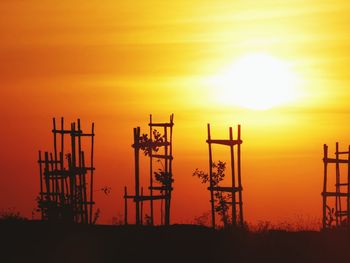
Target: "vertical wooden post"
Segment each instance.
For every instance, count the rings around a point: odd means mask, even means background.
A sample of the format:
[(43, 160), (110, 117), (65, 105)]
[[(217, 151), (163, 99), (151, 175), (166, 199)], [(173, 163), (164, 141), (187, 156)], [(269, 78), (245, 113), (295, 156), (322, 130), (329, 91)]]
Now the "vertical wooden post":
[[(57, 138), (56, 121), (54, 117), (53, 120), (53, 128), (54, 146), (54, 158), (52, 158), (54, 162), (54, 165), (52, 168), (53, 171), (54, 170), (57, 172), (58, 168), (57, 159)], [(61, 200), (61, 194), (60, 194), (58, 189), (59, 189), (58, 175), (59, 174), (55, 175), (55, 180), (56, 188), (57, 192), (56, 201), (60, 198)], [(53, 167), (55, 168), (53, 170)]]
[[(43, 181), (42, 165), (41, 151), (39, 151), (39, 169), (40, 185), (40, 201), (41, 205), (43, 201), (43, 184), (42, 179)], [(41, 219), (43, 220), (44, 218), (42, 206), (41, 208)]]
[[(61, 119), (61, 141), (60, 158), (60, 170), (63, 171), (64, 167), (64, 132), (64, 120), (62, 116)], [(67, 179), (62, 176), (61, 179), (61, 187), (63, 198), (65, 197), (65, 193), (68, 192)], [(66, 184), (66, 188), (65, 190), (65, 186)]]
[[(65, 198), (66, 192), (68, 188), (66, 177), (65, 178), (62, 174), (61, 179), (61, 191), (62, 199), (62, 203), (65, 203)], [(60, 152), (60, 171), (63, 171), (64, 170), (63, 161), (63, 154), (64, 153)]]
[(91, 136), (91, 144), (90, 163), (91, 168), (90, 173), (90, 200), (89, 223), (92, 224), (93, 208), (93, 192), (94, 174), (94, 135), (95, 137), (94, 128), (94, 122), (92, 123)]
[(341, 214), (341, 207), (340, 188), (340, 174), (339, 155), (339, 144), (340, 143), (336, 142), (336, 154), (335, 152), (336, 160), (336, 191), (335, 204), (336, 210), (335, 208), (336, 226), (338, 227), (340, 225), (342, 217)]
[(47, 207), (46, 208), (46, 215), (47, 219), (50, 217), (51, 213), (50, 209), (51, 203), (51, 193), (50, 184), (49, 167), (49, 161), (48, 152), (45, 152), (45, 159), (44, 174), (45, 178), (46, 192), (46, 202), (49, 202), (49, 206)]
[[(168, 226), (170, 222), (169, 221), (169, 189), (165, 189), (165, 198), (164, 202), (165, 208), (165, 221), (164, 219), (165, 225), (167, 225)], [(167, 175), (171, 175), (169, 173), (168, 164), (168, 160), (167, 158), (164, 158), (164, 171)], [(168, 141), (167, 131), (167, 127), (165, 125), (164, 127), (164, 139), (165, 143), (169, 142)], [(168, 157), (168, 146), (169, 145), (165, 144), (164, 151), (164, 153), (165, 157)], [(165, 186), (168, 187), (168, 185)]]
[(242, 144), (241, 137), (241, 125), (238, 125), (237, 138), (238, 143), (237, 148), (237, 173), (238, 181), (239, 193), (238, 191), (239, 197), (239, 212), (240, 222), (240, 226), (243, 227), (244, 221), (243, 206), (242, 189), (243, 191), (241, 176), (241, 142)]
[[(141, 203), (140, 214), (140, 224), (143, 225), (143, 203), (144, 203), (142, 199)], [(141, 187), (141, 199), (143, 196), (143, 187)]]
[(169, 158), (168, 163), (169, 161), (169, 167), (168, 167), (170, 179), (169, 185), (168, 196), (169, 194), (168, 207), (168, 215), (169, 219), (168, 220), (168, 224), (170, 224), (171, 207), (172, 189), (172, 180), (173, 176), (172, 171), (173, 151), (173, 145), (172, 141), (173, 131), (173, 122), (174, 114), (171, 114), (170, 117), (170, 125), (169, 146)]
[[(57, 187), (58, 185), (56, 184), (57, 180), (57, 175), (53, 174), (52, 173), (51, 177), (52, 189), (53, 199), (57, 204), (57, 195), (58, 191)], [(53, 171), (54, 169), (53, 155), (51, 152), (49, 155), (49, 170)]]
[(233, 136), (232, 127), (229, 128), (230, 147), (230, 152), (231, 166), (231, 170), (232, 188), (232, 225), (235, 226), (237, 225), (237, 221), (236, 202), (236, 189), (235, 180), (236, 182), (235, 175), (235, 168), (234, 161), (235, 163), (234, 155), (234, 151), (232, 142), (233, 140)]
[(128, 206), (127, 201), (127, 188), (125, 185), (124, 190), (124, 224), (127, 225), (128, 225), (128, 209), (127, 204)]
[(327, 170), (328, 152), (328, 147), (325, 143), (323, 147), (324, 152), (324, 156), (323, 160), (324, 164), (324, 171), (323, 190), (322, 195), (323, 197), (323, 216), (322, 220), (323, 228), (324, 230), (327, 226)]
[(74, 202), (74, 175), (72, 166), (72, 160), (71, 155), (68, 155), (67, 158), (68, 163), (69, 179), (69, 191), (68, 189), (69, 197), (69, 202), (72, 215), (71, 215), (74, 221), (75, 218), (74, 211), (75, 211)]
[(75, 127), (75, 123), (71, 123), (71, 174), (70, 172), (71, 178), (71, 192), (72, 196), (71, 197), (73, 210), (74, 218), (75, 222), (76, 222), (78, 218), (76, 213), (77, 211), (77, 204), (76, 200), (77, 194), (76, 173), (76, 145), (75, 138), (76, 132)]
[(208, 138), (209, 158), (209, 166), (210, 184), (210, 189), (211, 201), (210, 199), (211, 205), (211, 211), (212, 223), (212, 227), (215, 228), (215, 206), (214, 202), (215, 202), (214, 198), (213, 185), (213, 181), (212, 162), (212, 157), (211, 138), (210, 129), (210, 125), (208, 122), (207, 126)]
[(78, 168), (79, 188), (79, 212), (81, 219), (81, 223), (86, 223), (85, 216), (86, 213), (85, 206), (84, 192), (86, 191), (86, 186), (84, 182), (85, 180), (86, 173), (83, 168), (86, 168), (83, 165), (82, 149), (81, 144), (81, 139), (82, 133), (80, 120), (78, 117), (77, 122), (77, 128), (78, 148)]
[[(150, 199), (150, 217), (151, 225), (155, 224), (154, 223), (154, 206), (152, 196), (153, 198), (153, 156), (152, 158), (153, 150), (152, 145), (151, 146), (150, 144), (149, 154), (150, 153), (149, 158), (150, 156)], [(150, 126), (149, 124), (150, 129), (149, 131), (150, 143), (152, 144), (153, 140), (153, 135), (152, 120), (152, 116), (150, 113)]]
[(164, 223), (164, 214), (163, 205), (164, 201), (165, 200), (161, 199), (160, 204), (160, 224), (163, 225)]
[(139, 145), (140, 131), (140, 127), (136, 127), (138, 128), (134, 128), (134, 150), (135, 170), (135, 215), (136, 225), (138, 225), (140, 224), (139, 203)]
[(348, 147), (348, 166), (347, 183), (347, 214), (347, 227), (350, 228), (350, 144)]
[(49, 167), (49, 157), (48, 152), (45, 152), (45, 165), (44, 172), (46, 188), (46, 192), (47, 196), (46, 195), (47, 200), (50, 200), (51, 202), (51, 191), (50, 184)]
[(82, 213), (84, 223), (88, 223), (88, 212), (87, 199), (86, 182), (86, 172), (85, 159), (85, 155), (83, 150), (81, 153), (81, 161), (82, 167), (81, 165), (82, 173), (82, 203), (83, 203), (82, 205), (84, 209)]

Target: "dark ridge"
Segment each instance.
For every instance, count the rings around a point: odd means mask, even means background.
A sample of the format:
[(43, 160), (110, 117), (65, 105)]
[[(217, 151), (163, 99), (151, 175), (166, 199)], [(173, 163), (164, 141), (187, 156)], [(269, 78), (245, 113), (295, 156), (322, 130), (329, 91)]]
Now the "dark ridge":
[(91, 225), (63, 224), (35, 221), (0, 221), (2, 262), (121, 262), (308, 262), (349, 262), (350, 233), (342, 231), (336, 231), (314, 232), (310, 231), (300, 232), (272, 231), (261, 233), (255, 233), (240, 231), (223, 231), (195, 225), (178, 225), (149, 227), (131, 226)]

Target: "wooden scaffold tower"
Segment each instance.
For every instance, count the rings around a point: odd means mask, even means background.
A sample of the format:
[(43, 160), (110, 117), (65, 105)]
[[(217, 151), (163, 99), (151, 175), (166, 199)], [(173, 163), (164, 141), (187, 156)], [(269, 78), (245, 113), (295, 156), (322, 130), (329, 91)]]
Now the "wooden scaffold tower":
[[(328, 146), (324, 144), (324, 156), (323, 160), (324, 166), (323, 193), (322, 191), (323, 207), (323, 213), (322, 224), (324, 229), (336, 227), (346, 227), (350, 229), (350, 145), (347, 151), (339, 151), (339, 144), (337, 141), (336, 146), (334, 159), (328, 156)], [(334, 164), (334, 168), (335, 173), (330, 176), (328, 174), (328, 167), (330, 164)], [(346, 175), (342, 175), (342, 165), (347, 171)], [(340, 158), (341, 156), (345, 157)]]
[[(75, 222), (78, 223), (91, 224), (93, 220), (93, 207), (94, 203), (93, 196), (94, 170), (94, 122), (92, 124), (90, 133), (84, 133), (81, 127), (80, 119), (75, 122), (71, 123), (69, 130), (64, 127), (64, 119), (61, 117), (60, 128), (57, 128), (55, 118), (53, 118), (53, 153), (45, 152), (43, 156), (40, 150), (38, 162), (39, 166), (40, 186), (40, 191), (38, 203), (42, 216), (42, 220)], [(87, 151), (90, 156), (87, 159), (82, 145), (86, 146), (90, 143), (90, 147)]]
[[(169, 225), (170, 223), (170, 213), (173, 178), (172, 168), (173, 154), (173, 145), (172, 140), (173, 134), (174, 117), (173, 113), (170, 117), (170, 121), (166, 123), (156, 123), (152, 121), (152, 115), (150, 115), (149, 130), (149, 134), (141, 134), (140, 127), (133, 128), (134, 138), (134, 142), (132, 146), (134, 150), (135, 172), (135, 195), (128, 195), (127, 187), (124, 188), (124, 218), (125, 224), (128, 224), (128, 199), (132, 199), (135, 204), (135, 221), (136, 225), (140, 225), (144, 224), (143, 219), (143, 203), (149, 200), (149, 214), (147, 220), (147, 224), (154, 225), (154, 209), (156, 200), (160, 200), (160, 224)], [(145, 195), (143, 191), (143, 187), (140, 187), (140, 151), (143, 151), (144, 155), (149, 158), (149, 187), (148, 185), (149, 194)], [(160, 169), (155, 170), (155, 162), (162, 164)]]
[[(214, 229), (216, 225), (215, 220), (216, 209), (215, 206), (215, 193), (220, 195), (221, 197), (223, 193), (229, 193), (229, 199), (224, 201), (231, 207), (232, 216), (232, 226), (237, 227), (243, 227), (244, 222), (243, 213), (242, 189), (241, 170), (241, 146), (242, 142), (241, 137), (241, 128), (239, 124), (237, 127), (237, 139), (233, 139), (233, 134), (232, 127), (229, 128), (229, 139), (211, 139), (211, 133), (210, 124), (207, 124), (208, 137), (206, 141), (208, 143), (209, 153), (209, 181), (210, 185), (207, 189), (210, 191), (211, 213), (212, 226)], [(218, 186), (215, 182), (213, 178), (213, 166), (214, 166), (212, 154), (212, 144), (216, 144), (230, 147), (230, 156), (231, 178), (231, 186)], [(237, 158), (235, 158), (235, 151), (237, 155)]]

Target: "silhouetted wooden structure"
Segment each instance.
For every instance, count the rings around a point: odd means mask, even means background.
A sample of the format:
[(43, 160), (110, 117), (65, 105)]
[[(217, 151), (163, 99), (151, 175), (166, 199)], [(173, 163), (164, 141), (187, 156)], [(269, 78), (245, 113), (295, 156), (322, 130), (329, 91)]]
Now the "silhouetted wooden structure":
[[(231, 205), (232, 217), (232, 225), (242, 227), (244, 222), (243, 215), (242, 187), (241, 172), (241, 146), (242, 142), (241, 137), (241, 128), (239, 124), (237, 127), (237, 139), (233, 139), (232, 127), (229, 128), (229, 139), (212, 139), (211, 136), (210, 124), (207, 124), (208, 137), (206, 141), (208, 143), (209, 153), (209, 178), (210, 186), (207, 188), (210, 192), (211, 212), (212, 226), (214, 229), (216, 225), (215, 220), (215, 205), (214, 192), (230, 193), (231, 201), (226, 204)], [(212, 148), (212, 144), (216, 144), (230, 147), (230, 155), (231, 177), (231, 186), (221, 187), (223, 186), (214, 186), (213, 179), (213, 171)], [(236, 150), (237, 158), (235, 158), (235, 148)]]
[[(64, 124), (64, 119), (61, 118), (60, 129), (57, 128), (55, 118), (53, 118), (53, 153), (45, 152), (43, 156), (40, 150), (38, 163), (39, 167), (40, 184), (39, 205), (43, 220), (58, 221), (69, 221), (79, 223), (92, 223), (93, 219), (93, 208), (94, 202), (93, 198), (94, 166), (94, 122), (92, 124), (90, 133), (84, 133), (81, 128), (80, 119), (70, 125), (70, 129), (65, 129)], [(90, 149), (87, 150), (90, 155), (87, 162), (83, 149), (83, 145), (87, 147), (88, 143)]]
[[(124, 216), (125, 224), (128, 224), (128, 199), (132, 199), (135, 203), (135, 221), (136, 225), (143, 225), (143, 202), (149, 201), (150, 205), (150, 211), (148, 224), (154, 224), (154, 201), (160, 200), (160, 204), (161, 224), (170, 225), (170, 219), (171, 196), (173, 188), (172, 186), (173, 180), (172, 168), (173, 154), (173, 145), (172, 140), (173, 134), (174, 116), (173, 113), (170, 117), (170, 121), (166, 123), (156, 123), (152, 122), (152, 115), (150, 115), (149, 130), (149, 134), (141, 134), (140, 127), (133, 128), (134, 136), (134, 142), (132, 146), (134, 149), (135, 173), (135, 195), (128, 195), (127, 187), (124, 188)], [(142, 150), (149, 159), (149, 195), (144, 195), (142, 186), (140, 188), (140, 150)], [(154, 168), (155, 162), (162, 163), (162, 168), (157, 171)], [(160, 132), (156, 129), (163, 129)]]
[[(323, 200), (323, 221), (322, 219), (323, 228), (342, 227), (350, 228), (350, 145), (347, 151), (339, 151), (339, 144), (337, 141), (336, 146), (334, 159), (328, 156), (328, 146), (324, 144), (324, 156), (323, 160), (324, 166), (324, 174), (322, 198)], [(328, 174), (328, 168), (330, 164), (334, 165), (334, 169), (335, 173), (332, 173), (331, 178)], [(343, 166), (347, 171), (346, 175), (341, 175), (341, 166)], [(344, 156), (343, 159), (339, 157)]]

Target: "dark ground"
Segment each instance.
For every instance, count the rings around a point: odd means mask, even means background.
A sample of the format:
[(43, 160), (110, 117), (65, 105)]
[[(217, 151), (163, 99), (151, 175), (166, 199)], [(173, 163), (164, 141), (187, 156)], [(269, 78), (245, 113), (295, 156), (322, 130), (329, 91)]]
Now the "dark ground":
[(32, 221), (18, 221), (12, 222), (0, 221), (1, 254), (0, 262), (121, 262), (230, 262), (306, 262), (331, 263), (350, 262), (350, 233), (338, 231), (324, 232), (295, 232), (273, 231), (262, 233), (230, 232), (219, 231), (199, 226), (187, 225), (175, 225), (168, 227), (148, 227), (92, 225), (94, 226), (52, 224)]

